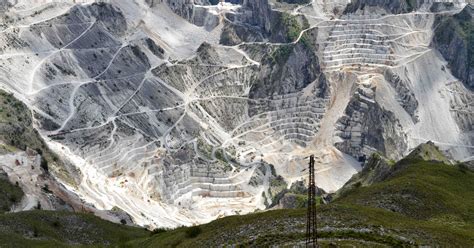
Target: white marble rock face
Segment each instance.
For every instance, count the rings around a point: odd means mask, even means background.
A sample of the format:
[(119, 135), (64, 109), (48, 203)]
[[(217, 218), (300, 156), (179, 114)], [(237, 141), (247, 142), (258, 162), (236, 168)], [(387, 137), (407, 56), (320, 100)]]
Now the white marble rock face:
[[(433, 30), (437, 15), (455, 15), (467, 6), (465, 1), (457, 1), (431, 12), (433, 1), (426, 1), (408, 13), (388, 13), (384, 1), (354, 1), (351, 6), (366, 2), (376, 11), (348, 10), (349, 1), (328, 1), (313, 0), (303, 5), (289, 5), (267, 0), (235, 1), (211, 6), (210, 1), (170, 0), (140, 0), (130, 1), (112, 0), (108, 1), (67, 1), (29, 4), (19, 1), (0, 2), (0, 87), (13, 93), (33, 111), (36, 127), (52, 149), (80, 170), (75, 179), (78, 184), (65, 186), (99, 209), (111, 209), (116, 206), (128, 213), (136, 224), (152, 227), (172, 227), (202, 223), (227, 215), (246, 213), (265, 208), (264, 201), (271, 201), (269, 190), (271, 178), (280, 174), (288, 184), (305, 178), (306, 156), (315, 153), (317, 161), (317, 186), (327, 191), (336, 191), (360, 169), (359, 157), (378, 151), (393, 159), (398, 159), (419, 144), (431, 140), (457, 160), (470, 160), (474, 154), (473, 117), (473, 92), (452, 75), (446, 61), (432, 45)], [(282, 13), (297, 20), (302, 27), (292, 41), (275, 26)]]

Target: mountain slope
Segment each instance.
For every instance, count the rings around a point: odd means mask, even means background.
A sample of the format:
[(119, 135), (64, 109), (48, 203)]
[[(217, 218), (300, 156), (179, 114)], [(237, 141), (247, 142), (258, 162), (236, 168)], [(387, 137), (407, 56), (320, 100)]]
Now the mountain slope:
[[(351, 178), (335, 195), (336, 198), (342, 195), (347, 195), (355, 188), (366, 186), (381, 182), (389, 178), (395, 173), (400, 170), (402, 170), (407, 163), (400, 163), (396, 164), (394, 160), (389, 160), (378, 153), (373, 153), (362, 170)], [(433, 142), (430, 141), (420, 145), (411, 151), (404, 159), (404, 161), (416, 161), (420, 160), (451, 164), (451, 163)]]
[(77, 171), (69, 164), (59, 159), (46, 145), (43, 139), (34, 128), (31, 113), (26, 106), (12, 95), (0, 90), (0, 182), (1, 186), (0, 191), (1, 212), (15, 212), (36, 209), (83, 212), (92, 213), (104, 219), (117, 223), (124, 223), (133, 226), (133, 222), (128, 214), (116, 207), (108, 211), (99, 210), (92, 205), (85, 202), (72, 192), (59, 181), (75, 185), (75, 179), (70, 175), (77, 175)]
[[(323, 205), (318, 208), (318, 218), (319, 236), (323, 245), (331, 243), (339, 245), (356, 245), (362, 247), (406, 246), (421, 245), (467, 247), (474, 245), (474, 201), (472, 197), (474, 172), (461, 165), (454, 166), (441, 163), (407, 158), (392, 166), (401, 168), (384, 180), (367, 186), (361, 186), (349, 190), (346, 194), (327, 205)], [(305, 228), (305, 209), (299, 210), (279, 210), (240, 216), (227, 217), (198, 227), (199, 231), (188, 228), (182, 228), (157, 234), (153, 237), (140, 242), (132, 242), (138, 246), (152, 247), (156, 246), (165, 247), (178, 245), (178, 247), (205, 247), (221, 244), (235, 245), (242, 244), (255, 247), (274, 245), (285, 245), (303, 244)], [(189, 233), (199, 233), (196, 237), (190, 237)]]
[[(82, 212), (95, 211), (95, 214), (110, 220), (119, 221), (121, 217), (125, 224), (131, 224), (130, 220), (117, 213), (118, 217), (113, 218), (80, 201), (77, 197), (59, 185), (51, 175), (53, 172), (59, 179), (70, 173), (60, 173), (67, 167), (47, 147), (41, 137), (33, 127), (33, 122), (30, 112), (26, 106), (11, 95), (0, 90), (0, 246), (5, 247), (68, 247), (82, 245), (104, 246), (109, 245), (120, 245), (129, 240), (148, 236), (149, 232), (142, 228), (132, 227), (121, 224), (115, 224), (95, 216), (91, 213), (74, 213), (73, 210)], [(57, 211), (36, 210), (38, 209), (61, 210)], [(30, 210), (25, 212), (16, 211)]]
[(48, 165), (48, 169), (58, 177), (74, 185), (74, 179), (68, 176), (75, 174), (73, 172), (67, 171), (68, 167), (52, 153), (38, 132), (33, 125), (33, 119), (30, 111), (26, 105), (14, 97), (15, 96), (0, 89), (0, 155), (1, 155), (21, 150), (25, 151), (28, 148), (41, 154), (43, 159), (42, 163)]
[(18, 213), (0, 214), (0, 242), (3, 247), (70, 247), (85, 246), (93, 247), (116, 246), (124, 245), (128, 241), (139, 238), (147, 237), (150, 232), (142, 228), (131, 227), (106, 221), (90, 214), (39, 210)]
[[(2, 4), (0, 28), (0, 86), (22, 101), (34, 115), (30, 122), (59, 161), (47, 158), (59, 187), (76, 197), (76, 206), (86, 205), (103, 213), (117, 208), (127, 212), (133, 222), (149, 228), (187, 226), (208, 222), (223, 216), (248, 213), (274, 205), (272, 201), (288, 185), (305, 179), (306, 156), (315, 153), (318, 187), (327, 192), (336, 192), (360, 169), (365, 157), (377, 151), (389, 159), (397, 160), (422, 143), (431, 140), (456, 160), (471, 160), (474, 150), (472, 102), (474, 94), (453, 71), (470, 68), (463, 60), (449, 71), (450, 59), (433, 43), (439, 18), (462, 18), (470, 6), (464, 0), (456, 0), (441, 4), (430, 0), (418, 1), (354, 0), (314, 1), (309, 2), (264, 0), (234, 1), (218, 4), (214, 1), (154, 1), (148, 0), (96, 2), (89, 0), (80, 3), (70, 0), (43, 4), (20, 0)], [(278, 187), (272, 187), (273, 176), (279, 178)], [(448, 50), (455, 50), (447, 40)], [(9, 155), (9, 165), (16, 160)], [(24, 133), (35, 136), (28, 128)]]
[(453, 16), (444, 16), (437, 19), (434, 44), (441, 53), (445, 59), (449, 62), (450, 68), (454, 75), (463, 81), (466, 85), (472, 89), (474, 88), (474, 50), (473, 46), (474, 38), (474, 24), (473, 15), (474, 9), (472, 5), (468, 5), (463, 11)]
[[(470, 197), (473, 190), (474, 173), (461, 164), (456, 166), (416, 159), (407, 158), (396, 163), (393, 167), (399, 167), (387, 179), (370, 185), (357, 187), (330, 203), (318, 207), (318, 233), (322, 245), (355, 245), (359, 247), (404, 247), (421, 245), (467, 247), (474, 245), (474, 200)], [(252, 247), (258, 247), (274, 245), (303, 245), (304, 239), (306, 209), (289, 210), (285, 209), (239, 216), (226, 217), (201, 226), (183, 227), (172, 230), (156, 230), (152, 237), (146, 230), (109, 223), (87, 214), (45, 211), (33, 211), (0, 215), (0, 242), (20, 246), (67, 247), (80, 244), (87, 246), (107, 245), (133, 247), (212, 247), (220, 245), (242, 245)]]
[(20, 187), (11, 183), (8, 179), (7, 175), (0, 168), (0, 213), (6, 212), (10, 210), (12, 206), (20, 201), (24, 194)]

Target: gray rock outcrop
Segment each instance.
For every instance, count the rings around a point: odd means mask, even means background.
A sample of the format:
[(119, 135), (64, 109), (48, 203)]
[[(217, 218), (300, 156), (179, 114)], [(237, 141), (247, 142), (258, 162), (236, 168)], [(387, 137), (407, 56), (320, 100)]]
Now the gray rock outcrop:
[(438, 49), (443, 56), (448, 62), (453, 75), (460, 79), (468, 87), (472, 90), (474, 90), (474, 49), (473, 45), (474, 41), (474, 22), (473, 18), (474, 8), (474, 4), (468, 4), (461, 12), (453, 16), (442, 16), (437, 19), (434, 25), (435, 31), (433, 42), (433, 46)]
[(380, 10), (382, 9), (388, 13), (397, 14), (410, 12), (415, 10), (419, 8), (424, 2), (424, 0), (354, 0), (346, 7), (345, 13), (353, 13), (359, 11), (366, 11), (368, 12), (376, 10)]

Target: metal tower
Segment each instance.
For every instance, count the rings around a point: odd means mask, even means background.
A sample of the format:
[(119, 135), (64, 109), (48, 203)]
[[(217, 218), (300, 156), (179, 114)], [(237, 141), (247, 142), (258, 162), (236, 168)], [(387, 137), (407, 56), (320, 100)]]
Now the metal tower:
[(316, 198), (316, 189), (314, 171), (314, 166), (315, 162), (314, 155), (311, 155), (309, 165), (309, 173), (308, 196), (307, 216), (306, 243), (306, 247), (318, 247), (317, 240), (317, 231)]

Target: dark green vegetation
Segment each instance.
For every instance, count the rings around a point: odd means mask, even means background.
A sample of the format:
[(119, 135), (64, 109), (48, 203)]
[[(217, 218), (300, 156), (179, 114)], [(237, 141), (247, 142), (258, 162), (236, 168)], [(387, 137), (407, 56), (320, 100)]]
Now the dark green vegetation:
[(286, 63), (288, 59), (293, 52), (294, 48), (294, 44), (286, 44), (288, 45), (283, 45), (274, 50), (270, 55), (271, 60), (272, 62), (281, 66), (285, 64), (283, 63)]
[[(372, 175), (376, 172), (367, 172), (375, 183), (368, 185), (361, 183), (349, 190), (329, 204), (318, 206), (318, 215), (321, 241), (324, 248), (331, 243), (338, 245), (354, 245), (368, 247), (428, 245), (446, 247), (474, 247), (474, 183), (474, 172), (461, 165), (448, 165), (440, 162), (422, 160), (419, 153), (436, 153), (436, 149), (427, 146), (397, 163), (376, 168), (384, 170), (382, 182)], [(195, 238), (188, 235), (190, 228), (181, 228), (159, 233), (143, 240), (132, 241), (130, 244), (140, 247), (212, 247), (220, 244), (262, 247), (278, 244), (283, 245), (292, 245), (304, 241), (306, 209), (279, 210), (240, 216), (228, 217), (200, 226), (200, 232)]]
[[(285, 34), (286, 38), (286, 42), (296, 42), (299, 37), (302, 31), (309, 28), (309, 24), (305, 17), (294, 16), (286, 13), (281, 13), (278, 19), (273, 30), (282, 30)], [(300, 41), (305, 45), (309, 45), (309, 41), (306, 36), (302, 36)]]
[(282, 13), (281, 21), (283, 26), (284, 26), (287, 31), (287, 38), (289, 42), (291, 42), (295, 41), (298, 37), (302, 30), (302, 27), (297, 20), (296, 17), (290, 15), (286, 13)]
[(118, 247), (125, 247), (124, 245), (127, 241), (148, 236), (150, 233), (142, 228), (129, 227), (124, 225), (111, 223), (90, 214), (37, 210), (10, 214), (0, 214), (0, 247), (68, 247), (82, 245), (101, 247), (111, 245)]
[(0, 154), (12, 152), (19, 150), (25, 150), (28, 148), (35, 150), (42, 156), (41, 167), (47, 171), (51, 169), (56, 175), (69, 182), (74, 184), (73, 180), (68, 177), (68, 172), (64, 169), (64, 165), (47, 147), (43, 140), (35, 129), (34, 129), (30, 110), (22, 102), (18, 100), (12, 95), (0, 90)]
[[(274, 46), (262, 56), (262, 72), (267, 70), (271, 73), (264, 73), (260, 74), (256, 84), (252, 86), (249, 95), (252, 99), (264, 97), (266, 95), (275, 93), (282, 94), (292, 93), (305, 87), (316, 80), (320, 90), (318, 97), (322, 97), (326, 92), (326, 81), (325, 77), (321, 72), (318, 58), (314, 52), (313, 47), (316, 41), (317, 29), (309, 29), (309, 25), (306, 19), (284, 13), (279, 13), (272, 26), (272, 34), (274, 38), (284, 43)], [(250, 115), (254, 114), (251, 108)], [(301, 31), (306, 30), (306, 32)]]
[(16, 204), (20, 202), (24, 194), (20, 187), (11, 183), (0, 167), (0, 214), (4, 212), (9, 211), (12, 206), (12, 205)]
[(38, 133), (33, 129), (32, 124), (31, 113), (23, 103), (14, 98), (14, 96), (3, 91), (0, 91), (0, 140), (4, 141), (9, 146), (3, 146), (3, 149), (8, 151), (13, 147), (17, 148), (21, 150), (26, 150), (26, 147), (44, 149), (45, 145), (42, 143)]

